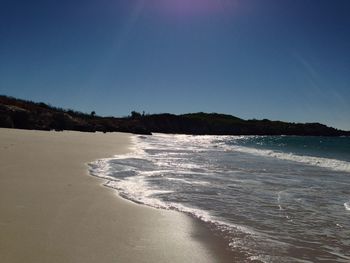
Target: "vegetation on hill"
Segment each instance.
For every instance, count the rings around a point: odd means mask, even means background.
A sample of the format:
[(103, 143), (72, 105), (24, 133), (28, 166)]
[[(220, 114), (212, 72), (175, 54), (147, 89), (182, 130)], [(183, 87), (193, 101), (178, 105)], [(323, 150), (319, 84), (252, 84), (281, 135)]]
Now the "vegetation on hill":
[(127, 132), (139, 134), (150, 134), (154, 132), (202, 135), (206, 134), (215, 135), (294, 135), (317, 136), (350, 136), (350, 132), (346, 132), (317, 123), (308, 123), (304, 124), (283, 122), (279, 121), (261, 120), (244, 120), (230, 115), (214, 113), (193, 113), (180, 115), (168, 114), (169, 113), (147, 115), (133, 111), (129, 117), (119, 118), (98, 116), (95, 111), (88, 113), (83, 113), (75, 110), (58, 108), (41, 102), (40, 103), (18, 99), (12, 97), (0, 96), (0, 127), (11, 128), (43, 130), (72, 130), (90, 132), (100, 131), (103, 132)]
[(0, 127), (39, 130), (55, 130), (59, 131), (64, 130), (72, 130), (88, 132), (93, 132), (97, 131), (106, 132), (112, 132), (116, 131), (147, 134), (151, 133), (138, 126), (137, 120), (128, 119), (128, 121), (122, 118), (106, 117), (97, 116), (94, 111), (89, 114), (69, 109), (64, 109), (56, 107), (43, 103), (32, 102), (5, 96), (0, 96)]

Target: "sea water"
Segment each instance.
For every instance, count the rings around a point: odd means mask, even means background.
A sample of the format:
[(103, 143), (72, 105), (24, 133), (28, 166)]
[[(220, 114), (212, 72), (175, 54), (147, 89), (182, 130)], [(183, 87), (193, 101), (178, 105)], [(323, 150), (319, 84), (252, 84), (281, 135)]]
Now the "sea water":
[(171, 209), (186, 213), (209, 225), (226, 240), (230, 249), (240, 253), (242, 262), (350, 262), (350, 137), (344, 137), (256, 136), (201, 136), (156, 134), (152, 136), (133, 136), (134, 148), (130, 154), (117, 156), (113, 158), (98, 160), (90, 165), (90, 174), (107, 179), (106, 186), (116, 189), (120, 196), (138, 203), (161, 209)]

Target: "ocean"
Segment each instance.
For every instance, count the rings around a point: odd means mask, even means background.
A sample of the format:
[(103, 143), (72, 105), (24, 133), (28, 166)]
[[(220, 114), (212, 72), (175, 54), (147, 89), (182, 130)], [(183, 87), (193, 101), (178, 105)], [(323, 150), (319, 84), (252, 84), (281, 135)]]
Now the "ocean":
[(239, 253), (243, 262), (350, 262), (350, 137), (256, 136), (200, 136), (155, 134), (151, 136), (133, 136), (133, 149), (128, 155), (119, 155), (112, 158), (98, 160), (90, 164), (90, 174), (107, 179), (105, 185), (117, 190), (120, 196), (134, 202), (156, 208), (176, 210), (191, 215), (209, 226), (225, 240), (230, 249)]

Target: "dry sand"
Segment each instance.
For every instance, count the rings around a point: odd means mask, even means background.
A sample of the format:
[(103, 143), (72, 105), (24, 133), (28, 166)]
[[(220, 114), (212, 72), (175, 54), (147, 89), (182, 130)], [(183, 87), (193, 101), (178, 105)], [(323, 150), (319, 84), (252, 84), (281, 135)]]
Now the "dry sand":
[(22, 130), (0, 129), (0, 262), (6, 263), (23, 262), (29, 263), (82, 262), (113, 262), (118, 263), (129, 262), (229, 262), (229, 254), (217, 238), (205, 228), (186, 215), (175, 212), (158, 210), (135, 204), (118, 197), (115, 191), (102, 186), (103, 181), (88, 175), (86, 163), (99, 158), (109, 157), (115, 154), (127, 152), (130, 145), (130, 135), (118, 133), (105, 134), (97, 133), (28, 131)]

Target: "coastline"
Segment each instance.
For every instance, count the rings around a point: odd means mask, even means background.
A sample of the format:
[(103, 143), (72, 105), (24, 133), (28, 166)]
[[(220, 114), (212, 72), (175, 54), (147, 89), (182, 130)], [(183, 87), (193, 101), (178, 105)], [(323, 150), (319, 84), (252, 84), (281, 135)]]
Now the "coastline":
[(224, 242), (213, 234), (208, 228), (186, 215), (172, 211), (159, 210), (135, 204), (116, 195), (115, 191), (103, 186), (103, 180), (88, 175), (86, 163), (118, 154), (126, 153), (130, 144), (130, 135), (119, 133), (86, 133), (66, 131), (61, 132), (34, 131), (7, 129), (0, 129), (0, 163), (1, 167), (0, 186), (0, 262), (7, 262), (210, 262), (232, 262), (232, 253), (223, 246)]

